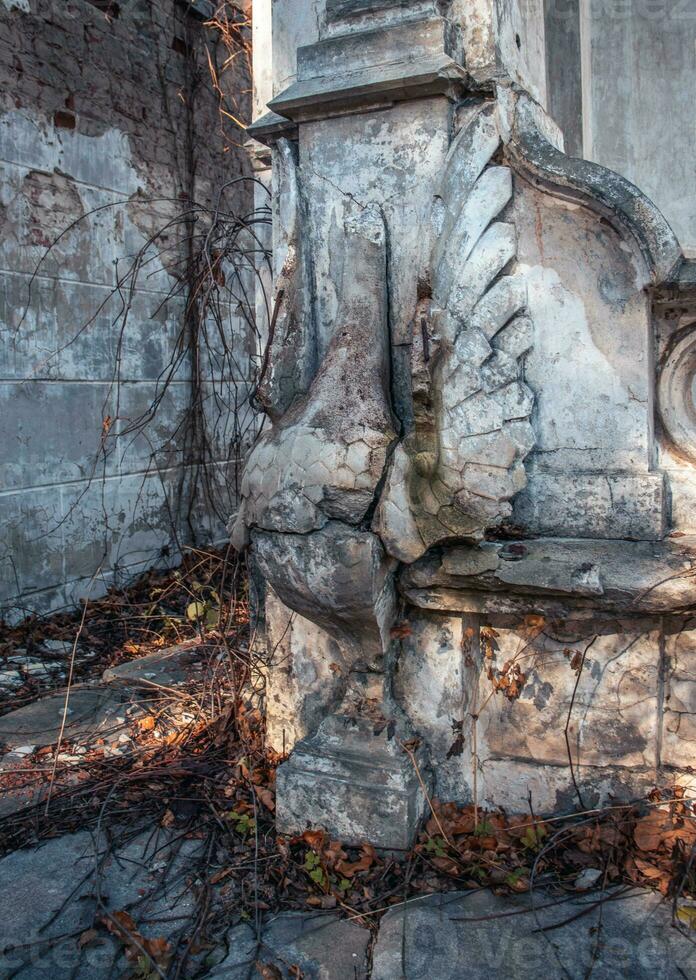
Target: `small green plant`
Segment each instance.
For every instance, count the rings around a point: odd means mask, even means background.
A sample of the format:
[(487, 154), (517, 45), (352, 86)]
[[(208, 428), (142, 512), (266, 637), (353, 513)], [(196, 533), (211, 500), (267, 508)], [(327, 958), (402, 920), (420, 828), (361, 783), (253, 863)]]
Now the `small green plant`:
[(445, 842), (441, 837), (432, 837), (434, 838), (429, 838), (425, 846), (426, 853), (436, 857), (443, 857), (446, 855)]
[(233, 824), (234, 830), (242, 836), (245, 837), (254, 831), (256, 825), (255, 820), (245, 813), (241, 813), (233, 810), (225, 814), (227, 820)]
[(328, 884), (326, 874), (321, 865), (321, 861), (319, 857), (314, 851), (308, 850), (306, 853), (303, 868), (313, 882), (322, 887), (326, 888)]
[(136, 980), (156, 980), (160, 975), (159, 970), (158, 972), (149, 956), (138, 956), (137, 961), (136, 970), (134, 976)]
[(481, 865), (475, 864), (470, 868), (469, 872), (471, 876), (477, 879), (482, 883), (486, 881), (487, 877), (486, 872)]
[(521, 841), (524, 847), (532, 851), (537, 852), (541, 849), (544, 840), (549, 833), (543, 825), (536, 825), (527, 827)]

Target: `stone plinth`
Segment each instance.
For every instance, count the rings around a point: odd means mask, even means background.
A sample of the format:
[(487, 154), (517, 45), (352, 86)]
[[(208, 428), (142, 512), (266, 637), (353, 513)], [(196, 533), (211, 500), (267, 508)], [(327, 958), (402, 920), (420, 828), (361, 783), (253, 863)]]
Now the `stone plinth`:
[[(277, 324), (259, 397), (270, 419), (247, 464), (232, 541), (251, 545), (275, 595), (269, 603), (268, 730), (273, 747), (292, 751), (278, 773), (278, 827), (289, 834), (320, 825), (349, 843), (367, 839), (387, 849), (409, 846), (424, 808), (424, 785), (440, 796), (517, 809), (553, 809), (640, 793), (689, 769), (693, 722), (688, 616), (695, 611), (696, 412), (693, 408), (696, 278), (665, 218), (644, 194), (618, 174), (565, 154), (559, 128), (535, 99), (546, 91), (530, 49), (541, 44), (537, 20), (515, 3), (493, 4), (332, 0), (297, 11), (313, 25), (306, 45), (280, 61), (295, 66), (253, 132), (273, 148), (276, 192)], [(402, 746), (418, 746), (416, 764)]]
[(394, 722), (378, 718), (359, 718), (335, 714), (324, 721), (314, 735), (297, 743), (289, 759), (277, 770), (277, 828), (280, 833), (300, 833), (308, 827), (323, 827), (335, 838), (351, 845), (369, 841), (375, 846), (389, 850), (403, 850), (410, 846), (424, 811), (426, 801), (421, 782), (431, 781), (422, 750), (414, 757), (404, 748)]

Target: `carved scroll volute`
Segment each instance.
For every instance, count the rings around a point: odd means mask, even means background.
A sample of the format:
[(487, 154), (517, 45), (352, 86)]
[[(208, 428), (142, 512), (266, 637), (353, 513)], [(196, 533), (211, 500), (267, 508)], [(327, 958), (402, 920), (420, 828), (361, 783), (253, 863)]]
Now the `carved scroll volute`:
[(414, 321), (412, 352), (412, 387), (414, 407), (414, 429), (397, 449), (374, 525), (390, 555), (411, 563), (433, 544), (452, 538), (478, 539), (511, 515), (511, 498), (525, 486), (524, 459), (535, 442), (529, 419), (534, 397), (522, 379), (522, 358), (532, 342), (532, 326), (526, 310), (526, 287), (521, 274), (509, 271), (516, 257), (516, 228), (500, 216), (513, 196), (511, 170), (492, 161), (501, 143), (493, 107), (484, 103), (471, 115), (452, 144), (433, 209), (435, 239), (430, 258), (430, 298), (421, 300)]

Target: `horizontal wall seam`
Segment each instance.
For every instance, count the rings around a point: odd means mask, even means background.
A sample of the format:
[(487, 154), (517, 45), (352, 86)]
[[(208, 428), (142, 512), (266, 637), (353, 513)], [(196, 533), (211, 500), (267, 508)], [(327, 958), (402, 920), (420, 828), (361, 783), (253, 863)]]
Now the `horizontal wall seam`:
[(50, 483), (33, 485), (5, 490), (0, 490), (0, 498), (7, 498), (14, 495), (18, 496), (51, 489), (82, 485), (87, 489), (91, 483), (96, 485), (108, 482), (121, 481), (127, 478), (141, 476), (147, 478), (156, 478), (172, 473), (192, 469), (198, 465), (205, 468), (212, 467), (219, 467), (241, 463), (245, 457), (241, 456), (205, 462), (200, 464), (180, 463), (162, 468), (152, 467), (148, 469), (106, 474), (98, 473), (91, 479), (83, 478), (71, 480), (67, 479)]
[[(113, 202), (115, 204), (119, 204), (138, 203), (132, 201), (133, 196), (139, 193), (137, 189), (129, 193), (125, 191), (117, 189), (107, 185), (98, 185), (74, 176), (74, 175), (61, 172), (61, 176), (64, 176), (72, 182), (88, 189), (116, 194), (124, 200)], [(33, 172), (46, 173), (52, 176), (53, 172), (44, 169), (38, 165), (30, 165), (26, 163), (21, 163), (15, 160), (0, 158), (0, 165), (4, 165), (28, 172)], [(119, 130), (125, 138), (128, 135), (123, 130)]]
[[(8, 378), (0, 377), (0, 384), (14, 385), (47, 384), (71, 384), (90, 386), (113, 387), (131, 385), (147, 385), (160, 384), (164, 388), (173, 385), (191, 386), (191, 380), (186, 378), (169, 380), (165, 382), (162, 378), (121, 378), (117, 380), (109, 378), (103, 379), (51, 378), (37, 376), (22, 378)], [(251, 379), (242, 377), (226, 377), (221, 380), (214, 377), (202, 377), (202, 384), (218, 388), (222, 385), (237, 384), (251, 384)]]
[[(53, 276), (47, 273), (26, 272), (18, 269), (12, 269), (0, 268), (0, 275), (17, 276), (32, 280), (36, 282), (42, 280), (103, 289), (117, 293), (116, 282), (88, 281), (62, 276)], [(170, 297), (170, 291), (138, 287), (132, 292), (136, 294), (143, 294)], [(128, 289), (124, 284), (123, 289)]]
[[(97, 577), (96, 582), (109, 582), (113, 584), (114, 577), (126, 573), (134, 574), (136, 569), (140, 567), (145, 571), (151, 568), (158, 568), (164, 572), (177, 566), (171, 562), (171, 558), (183, 558), (182, 552), (197, 550), (221, 548), (229, 543), (228, 537), (219, 537), (198, 549), (194, 546), (184, 545), (182, 550), (174, 550), (165, 564), (161, 565), (151, 559), (139, 559), (133, 562), (120, 565), (113, 569), (105, 569), (102, 574)], [(40, 589), (29, 590), (11, 595), (0, 601), (0, 608), (9, 608), (17, 599), (27, 600), (56, 592), (63, 589), (68, 590), (72, 587), (90, 581), (93, 576), (83, 575), (58, 584)], [(54, 615), (64, 609), (72, 608), (76, 604), (72, 603), (53, 609), (50, 615)], [(158, 549), (152, 548), (152, 554), (156, 553)], [(93, 601), (98, 601), (100, 596), (96, 596)]]

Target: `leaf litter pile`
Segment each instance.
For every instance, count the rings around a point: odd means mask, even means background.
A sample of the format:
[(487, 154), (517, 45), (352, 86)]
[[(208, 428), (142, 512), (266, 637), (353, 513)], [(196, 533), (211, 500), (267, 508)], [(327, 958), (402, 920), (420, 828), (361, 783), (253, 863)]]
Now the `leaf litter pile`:
[(86, 679), (107, 667), (195, 637), (219, 665), (215, 688), (182, 696), (201, 699), (188, 724), (168, 731), (157, 709), (139, 720), (133, 751), (114, 757), (94, 748), (68, 780), (53, 771), (50, 799), (0, 818), (0, 850), (2, 854), (77, 830), (96, 829), (114, 850), (145, 828), (158, 828), (182, 841), (200, 841), (202, 854), (184, 877), (183, 888), (194, 903), (176, 941), (142, 936), (133, 908), (99, 915), (77, 942), (88, 944), (107, 934), (118, 941), (132, 966), (131, 977), (185, 977), (187, 960), (213, 950), (226, 930), (243, 921), (258, 926), (261, 915), (286, 910), (333, 911), (375, 931), (382, 913), (427, 893), (488, 888), (499, 894), (526, 892), (538, 887), (559, 898), (593, 890), (601, 901), (608, 889), (655, 888), (672, 903), (674, 916), (687, 928), (696, 928), (696, 811), (681, 789), (653, 792), (642, 801), (550, 817), (530, 813), (519, 815), (432, 800), (419, 840), (409, 853), (383, 855), (368, 844), (350, 847), (317, 829), (290, 838), (275, 833), (275, 770), (282, 758), (264, 747), (263, 690), (264, 657), (253, 626), (244, 566), (227, 552), (197, 553), (174, 572), (149, 572), (127, 590), (110, 592), (77, 612), (2, 628), (2, 649), (39, 644), (46, 635), (85, 645), (92, 653), (79, 672)]

